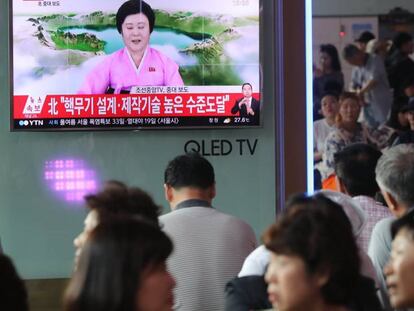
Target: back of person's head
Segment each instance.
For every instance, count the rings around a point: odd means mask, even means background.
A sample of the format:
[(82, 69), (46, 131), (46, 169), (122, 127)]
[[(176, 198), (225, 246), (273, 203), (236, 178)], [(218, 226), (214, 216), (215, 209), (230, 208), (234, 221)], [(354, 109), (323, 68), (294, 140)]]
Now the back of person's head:
[(25, 286), (23, 282), (20, 278), (10, 258), (5, 255), (0, 254), (0, 310), (9, 311), (25, 311), (29, 310), (28, 303), (28, 299), (27, 292)]
[(124, 183), (113, 180), (105, 183), (103, 190), (98, 193), (85, 196), (86, 206), (91, 210), (97, 210), (100, 220), (117, 216), (141, 216), (155, 223), (158, 223), (158, 217), (161, 211), (161, 207), (155, 204), (151, 196), (140, 188), (136, 187), (127, 187)]
[(335, 96), (337, 100), (338, 100), (341, 93), (342, 93), (343, 89), (342, 85), (337, 81), (335, 80), (329, 80), (325, 83), (324, 87), (323, 92), (324, 90), (324, 95), (331, 95)]
[[(263, 237), (265, 246), (277, 255), (299, 256), (304, 262), (307, 273), (312, 276), (321, 273), (328, 273), (328, 279), (321, 289), (322, 296), (327, 303), (334, 304), (348, 304), (353, 293), (353, 287), (359, 275), (359, 259), (357, 247), (352, 231), (351, 224), (341, 206), (320, 194), (309, 197), (304, 195), (294, 196), (287, 202), (286, 211), (265, 233)], [(339, 240), (341, 245), (338, 247)]]
[(345, 46), (342, 53), (343, 53), (343, 58), (347, 60), (352, 58), (362, 53), (363, 53), (358, 47), (353, 44), (349, 44)]
[[(146, 275), (152, 271), (156, 271), (160, 265), (164, 265), (173, 248), (172, 242), (159, 227), (144, 219), (133, 219), (125, 217), (119, 217), (115, 219), (102, 222), (91, 232), (80, 257), (78, 268), (75, 272), (65, 294), (65, 311), (133, 311), (138, 310), (137, 296)], [(158, 297), (163, 300), (166, 297)]]
[(403, 45), (413, 40), (412, 36), (409, 33), (405, 32), (400, 32), (396, 34), (393, 39), (393, 44), (396, 49), (401, 49)]
[(178, 156), (168, 163), (167, 167), (164, 174), (164, 183), (173, 188), (177, 189), (189, 187), (201, 189), (207, 189), (215, 184), (215, 176), (213, 167), (209, 161), (197, 153), (189, 153)]
[(408, 208), (414, 206), (414, 144), (401, 144), (385, 151), (378, 161), (375, 172), (376, 174), (376, 180), (380, 188), (392, 195), (397, 202), (404, 205)]
[(368, 31), (363, 31), (355, 41), (356, 42), (364, 43), (366, 44), (370, 41), (374, 39), (375, 39), (375, 35), (372, 32)]
[(331, 59), (331, 65), (333, 70), (336, 71), (341, 71), (341, 66), (339, 58), (338, 52), (335, 46), (331, 44), (322, 44), (320, 47), (320, 51), (321, 53), (325, 53), (329, 55)]
[(340, 181), (345, 186), (347, 194), (354, 196), (364, 195), (365, 196), (374, 197), (379, 190), (375, 177), (375, 170), (378, 160), (381, 156), (381, 152), (373, 146), (366, 144), (358, 143), (347, 146), (343, 149), (334, 155), (334, 166), (336, 175)]

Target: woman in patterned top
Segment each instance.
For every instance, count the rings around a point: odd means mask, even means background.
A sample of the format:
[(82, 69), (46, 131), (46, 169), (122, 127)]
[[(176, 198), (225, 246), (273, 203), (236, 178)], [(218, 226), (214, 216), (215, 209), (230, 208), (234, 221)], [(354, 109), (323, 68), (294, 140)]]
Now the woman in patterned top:
[(324, 166), (322, 173), (322, 179), (326, 179), (334, 173), (334, 154), (342, 149), (346, 146), (355, 143), (365, 143), (373, 145), (379, 149), (387, 147), (389, 140), (394, 132), (390, 127), (384, 126), (374, 129), (369, 127), (362, 123), (358, 122), (358, 118), (361, 110), (359, 100), (356, 94), (349, 92), (345, 92), (340, 96), (339, 103), (339, 111), (336, 122), (337, 128), (327, 136), (325, 147), (325, 151), (323, 156)]

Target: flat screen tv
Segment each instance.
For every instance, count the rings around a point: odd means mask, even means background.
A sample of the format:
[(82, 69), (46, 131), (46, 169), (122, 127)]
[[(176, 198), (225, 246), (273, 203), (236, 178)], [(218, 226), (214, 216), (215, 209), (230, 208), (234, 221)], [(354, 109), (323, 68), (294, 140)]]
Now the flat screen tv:
[(206, 1), (184, 0), (149, 0), (145, 2), (137, 0), (57, 0), (51, 1), (29, 0), (11, 0), (10, 70), (12, 75), (11, 92), (11, 129), (16, 131), (27, 130), (88, 130), (177, 128), (234, 128), (257, 127), (262, 126), (263, 106), (260, 100), (261, 90), (260, 33), (260, 0), (212, 0)]

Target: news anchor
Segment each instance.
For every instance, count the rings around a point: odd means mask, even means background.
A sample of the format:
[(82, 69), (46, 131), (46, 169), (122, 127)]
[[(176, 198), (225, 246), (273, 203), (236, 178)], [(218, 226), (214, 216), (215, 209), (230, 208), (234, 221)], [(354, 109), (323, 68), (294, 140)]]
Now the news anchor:
[(159, 51), (149, 46), (150, 36), (154, 28), (155, 20), (155, 15), (150, 5), (141, 0), (129, 0), (122, 4), (118, 10), (116, 16), (116, 24), (118, 32), (121, 34), (125, 47), (109, 55), (88, 74), (78, 93), (82, 94), (129, 93), (132, 86), (179, 86), (183, 85), (183, 81), (178, 70), (179, 68), (175, 62)]
[(252, 85), (249, 83), (243, 83), (242, 88), (243, 98), (238, 99), (235, 103), (231, 110), (231, 114), (235, 114), (239, 113), (239, 116), (252, 118), (252, 123), (259, 123), (260, 117), (260, 102), (252, 96)]

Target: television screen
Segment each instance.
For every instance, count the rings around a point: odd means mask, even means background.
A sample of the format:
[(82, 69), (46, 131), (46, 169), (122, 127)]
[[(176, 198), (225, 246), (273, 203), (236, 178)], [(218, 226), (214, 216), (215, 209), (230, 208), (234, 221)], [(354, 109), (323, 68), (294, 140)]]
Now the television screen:
[(11, 57), (12, 87), (11, 130), (79, 130), (169, 128), (247, 127), (262, 125), (261, 76), (259, 33), (260, 27), (259, 0), (215, 0), (205, 1), (183, 0), (168, 1), (162, 0), (57, 0), (51, 1), (29, 0), (12, 0), (11, 21)]

